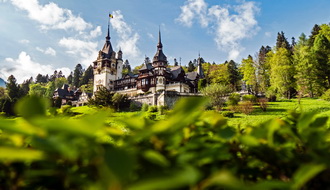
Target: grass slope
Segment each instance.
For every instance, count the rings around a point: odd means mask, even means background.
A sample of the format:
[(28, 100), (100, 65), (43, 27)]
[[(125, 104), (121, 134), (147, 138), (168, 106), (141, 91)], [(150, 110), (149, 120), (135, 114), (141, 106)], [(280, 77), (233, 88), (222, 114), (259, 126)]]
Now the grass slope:
[[(306, 98), (300, 100), (300, 105), (297, 99), (279, 101), (277, 102), (269, 102), (268, 107), (266, 112), (263, 112), (258, 106), (254, 106), (254, 111), (250, 115), (246, 115), (241, 113), (235, 113), (235, 117), (227, 119), (230, 126), (237, 126), (239, 125), (243, 127), (250, 125), (255, 126), (270, 119), (276, 118), (280, 118), (287, 115), (288, 110), (294, 110), (306, 112), (315, 111), (322, 116), (330, 116), (330, 102), (318, 99)], [(328, 126), (330, 126), (330, 121), (328, 121)]]

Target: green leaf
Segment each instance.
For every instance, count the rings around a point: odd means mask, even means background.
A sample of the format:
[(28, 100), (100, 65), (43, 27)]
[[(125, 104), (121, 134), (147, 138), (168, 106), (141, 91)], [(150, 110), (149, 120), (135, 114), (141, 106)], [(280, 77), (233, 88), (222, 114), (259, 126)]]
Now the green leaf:
[(163, 167), (167, 167), (171, 164), (169, 162), (163, 155), (156, 151), (152, 150), (148, 150), (143, 153), (144, 158), (145, 158), (152, 163), (159, 165)]
[(224, 170), (222, 170), (212, 175), (211, 177), (207, 178), (203, 184), (202, 189), (206, 189), (206, 187), (215, 186), (231, 189), (250, 189), (245, 185), (233, 175), (230, 171)]
[(30, 149), (15, 148), (9, 147), (0, 147), (0, 160), (11, 161), (27, 161), (42, 160), (45, 158), (45, 154), (42, 151)]
[(248, 146), (254, 147), (255, 146), (259, 146), (260, 144), (260, 142), (255, 137), (248, 135), (244, 135), (246, 136), (241, 136), (240, 139), (240, 141), (244, 144)]
[(235, 137), (236, 132), (234, 128), (230, 127), (226, 127), (224, 128), (219, 130), (218, 135), (219, 133), (219, 136), (223, 138), (229, 140), (227, 139), (231, 139), (234, 135)]
[(139, 182), (131, 185), (128, 189), (131, 190), (146, 190), (163, 189), (165, 190), (170, 189), (174, 189), (182, 187), (187, 187), (187, 186), (195, 184), (199, 178), (199, 172), (195, 169), (191, 167), (187, 167), (180, 170), (174, 170), (170, 173), (166, 175), (164, 175), (160, 177), (156, 177), (144, 180), (142, 180)]
[(44, 116), (46, 115), (46, 111), (49, 106), (49, 102), (45, 99), (35, 96), (28, 96), (19, 100), (16, 105), (15, 108), (16, 113), (26, 119), (30, 119), (36, 117)]
[(116, 176), (116, 178), (125, 181), (131, 173), (133, 169), (134, 165), (134, 162), (133, 155), (123, 149), (107, 146), (105, 148), (105, 156), (104, 154), (106, 165), (108, 166), (109, 170), (112, 174)]
[(328, 121), (328, 117), (320, 117), (316, 118), (313, 122), (313, 123), (310, 124), (311, 127), (315, 127), (315, 128), (319, 127), (323, 127), (327, 122)]
[(326, 169), (326, 166), (323, 164), (318, 164), (312, 163), (310, 164), (306, 164), (301, 166), (295, 173), (293, 177), (293, 189), (299, 189), (303, 187), (306, 183), (314, 177), (321, 172)]

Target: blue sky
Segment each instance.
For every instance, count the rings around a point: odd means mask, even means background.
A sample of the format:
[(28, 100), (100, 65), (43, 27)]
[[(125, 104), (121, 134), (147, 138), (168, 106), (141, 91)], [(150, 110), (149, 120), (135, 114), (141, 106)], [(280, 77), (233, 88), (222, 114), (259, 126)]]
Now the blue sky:
[(181, 59), (182, 65), (186, 65), (191, 60), (198, 57), (199, 52), (206, 61), (220, 63), (233, 58), (238, 63), (250, 54), (254, 55), (262, 45), (274, 46), (277, 32), (283, 31), (290, 42), (292, 36), (297, 39), (302, 32), (309, 34), (314, 24), (330, 23), (330, 0), (256, 0), (252, 1), (246, 0), (112, 0), (77, 1), (69, 0), (0, 0), (0, 77), (6, 79), (12, 73), (21, 82), (31, 76), (35, 77), (38, 73), (50, 74), (55, 70), (62, 70), (66, 75), (73, 69), (77, 63), (81, 63), (85, 68), (93, 62), (96, 58), (98, 50), (102, 47), (106, 33), (109, 11), (115, 16), (111, 21), (111, 41), (115, 51), (122, 49), (124, 59), (128, 59), (133, 67), (142, 64), (145, 55), (152, 58), (156, 50), (158, 30), (160, 25), (164, 50), (171, 65), (174, 58)]

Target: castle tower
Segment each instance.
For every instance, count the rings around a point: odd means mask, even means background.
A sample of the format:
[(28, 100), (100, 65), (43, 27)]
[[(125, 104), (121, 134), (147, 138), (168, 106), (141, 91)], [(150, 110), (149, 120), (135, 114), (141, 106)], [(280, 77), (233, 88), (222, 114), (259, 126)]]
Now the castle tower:
[(114, 88), (114, 80), (116, 80), (122, 77), (122, 72), (121, 74), (123, 62), (122, 59), (122, 53), (120, 50), (116, 59), (116, 52), (114, 52), (110, 41), (110, 35), (109, 24), (105, 43), (102, 49), (102, 50), (99, 51), (97, 59), (93, 62), (94, 81), (93, 92), (97, 91), (101, 86), (105, 87), (109, 90), (113, 90)]
[(205, 78), (205, 77), (202, 65), (202, 60), (201, 62), (202, 58), (200, 57), (200, 53), (199, 55), (197, 63), (198, 63), (197, 71), (198, 76), (199, 74), (199, 78)]
[(162, 49), (163, 47), (161, 40), (161, 33), (159, 29), (159, 39), (157, 47), (157, 51), (153, 59), (152, 67), (153, 66), (154, 67), (154, 71), (156, 76), (156, 91), (159, 90), (165, 90), (166, 80), (166, 69), (168, 64), (167, 59), (167, 58), (164, 54)]

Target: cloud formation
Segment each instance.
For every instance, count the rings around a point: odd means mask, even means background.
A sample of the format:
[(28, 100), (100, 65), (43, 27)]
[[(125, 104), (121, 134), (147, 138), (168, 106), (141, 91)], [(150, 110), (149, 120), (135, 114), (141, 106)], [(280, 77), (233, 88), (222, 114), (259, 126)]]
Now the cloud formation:
[(216, 5), (210, 7), (206, 4), (204, 0), (187, 0), (184, 6), (181, 7), (181, 15), (175, 20), (188, 27), (192, 27), (194, 20), (199, 21), (201, 27), (205, 27), (209, 26), (211, 29), (211, 31), (214, 35), (214, 39), (219, 49), (228, 53), (228, 59), (238, 60), (237, 59), (245, 48), (240, 45), (241, 40), (254, 36), (259, 30), (258, 23), (255, 17), (258, 13), (259, 9), (255, 2), (251, 1), (250, 2), (244, 1), (240, 4), (232, 6), (228, 5), (224, 6)]
[(75, 16), (72, 11), (67, 9), (61, 8), (56, 4), (52, 2), (44, 5), (40, 5), (38, 0), (10, 0), (13, 5), (22, 10), (27, 11), (29, 18), (36, 21), (40, 23), (42, 29), (61, 29), (65, 30), (72, 29), (78, 31), (82, 31), (88, 28), (90, 28), (93, 26), (87, 22), (79, 16)]
[(86, 41), (74, 38), (67, 38), (63, 37), (59, 42), (59, 45), (68, 49), (66, 52), (77, 59), (79, 62), (87, 67), (96, 59), (98, 51), (97, 49), (98, 47), (98, 42)]
[(39, 73), (44, 75), (48, 74), (52, 74), (55, 70), (60, 70), (62, 71), (64, 75), (68, 76), (70, 73), (70, 69), (65, 67), (61, 68), (54, 69), (51, 65), (43, 65), (39, 63), (33, 61), (30, 55), (29, 56), (26, 52), (22, 51), (19, 55), (17, 59), (10, 58), (6, 58), (4, 62), (10, 63), (7, 66), (0, 69), (0, 77), (6, 80), (10, 75), (14, 75), (17, 80), (18, 83), (22, 83), (24, 80), (28, 79), (32, 76), (33, 77), (37, 76)]
[(120, 39), (116, 47), (121, 49), (127, 58), (132, 59), (134, 59), (140, 56), (140, 51), (137, 45), (138, 41), (140, 37), (138, 33), (133, 31), (131, 27), (125, 22), (124, 17), (120, 10), (119, 10), (112, 12), (113, 16), (113, 17), (110, 21), (112, 27), (116, 32), (118, 35)]
[(41, 52), (47, 55), (49, 55), (56, 56), (56, 52), (53, 48), (49, 47), (45, 49), (39, 48), (41, 47), (36, 47), (36, 50)]

